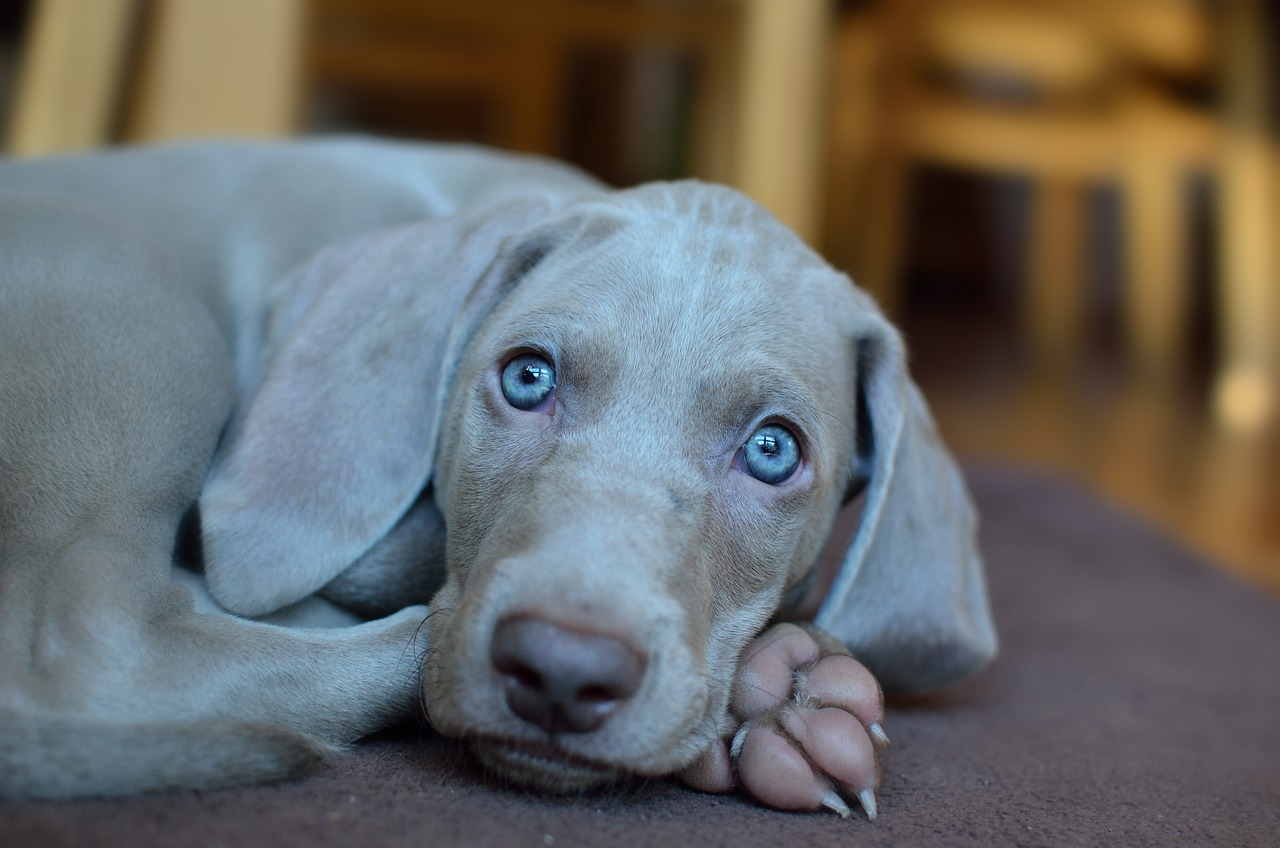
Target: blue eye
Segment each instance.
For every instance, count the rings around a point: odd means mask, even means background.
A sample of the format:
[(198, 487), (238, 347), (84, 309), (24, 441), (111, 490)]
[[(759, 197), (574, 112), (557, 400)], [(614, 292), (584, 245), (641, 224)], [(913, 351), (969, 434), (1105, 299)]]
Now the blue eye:
[(742, 450), (746, 469), (754, 478), (771, 485), (778, 485), (789, 479), (800, 465), (801, 455), (798, 440), (790, 430), (780, 424), (766, 424), (758, 429), (747, 441)]
[(523, 354), (514, 358), (504, 367), (501, 377), (501, 388), (506, 399), (514, 408), (526, 411), (532, 410), (542, 404), (555, 389), (555, 373), (553, 367), (541, 356), (534, 354)]

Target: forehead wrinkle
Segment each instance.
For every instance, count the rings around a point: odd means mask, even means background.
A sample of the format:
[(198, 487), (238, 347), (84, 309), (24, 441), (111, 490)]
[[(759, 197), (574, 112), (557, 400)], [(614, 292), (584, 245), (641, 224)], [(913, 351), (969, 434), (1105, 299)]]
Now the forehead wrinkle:
[[(800, 338), (832, 335), (829, 324), (830, 272), (814, 275), (814, 269), (827, 269), (795, 236), (784, 230), (767, 213), (736, 193), (697, 185), (695, 192), (679, 185), (646, 187), (627, 194), (660, 200), (610, 234), (609, 244), (567, 255), (534, 271), (533, 278), (518, 288), (515, 300), (529, 310), (513, 316), (526, 331), (578, 350), (565, 352), (576, 360), (607, 355), (615, 369), (658, 369), (668, 381), (688, 382), (683, 391), (706, 389), (705, 376), (724, 372), (725, 362), (749, 357), (758, 360), (756, 368), (768, 366), (770, 359), (799, 363), (798, 369), (813, 369), (812, 354)], [(776, 402), (801, 410), (803, 397), (827, 394), (819, 374), (791, 374), (797, 386), (779, 394)], [(555, 301), (545, 301), (534, 289), (555, 292)], [(824, 417), (811, 411), (805, 417), (815, 422)], [(625, 331), (628, 343), (622, 345), (616, 336)], [(807, 429), (817, 433), (823, 426), (811, 423)], [(607, 328), (599, 333), (583, 333), (593, 327)]]
[(748, 308), (762, 295), (785, 297), (810, 267), (825, 267), (816, 255), (761, 207), (739, 193), (725, 188), (688, 181), (644, 186), (615, 194), (613, 203), (624, 208), (625, 223), (611, 227), (607, 244), (597, 243), (585, 250), (568, 252), (553, 263), (555, 276), (572, 281), (572, 298), (559, 297), (583, 302), (589, 312), (627, 310), (628, 331), (647, 347), (661, 346), (672, 327), (711, 332), (724, 329), (705, 324), (729, 310)]
[(663, 231), (661, 244), (674, 248), (679, 244), (690, 257), (701, 250), (709, 260), (751, 269), (768, 277), (779, 277), (802, 268), (825, 267), (823, 260), (797, 236), (760, 205), (741, 193), (726, 187), (690, 181), (650, 184), (623, 193), (631, 205), (644, 205), (644, 214), (633, 217), (630, 229), (642, 229), (655, 226)]
[[(712, 398), (720, 398), (715, 415), (719, 426), (745, 427), (750, 418), (768, 409), (795, 418), (816, 445), (832, 427), (810, 400), (825, 394), (815, 374), (806, 373), (813, 366), (810, 346), (800, 340), (806, 336), (830, 334), (820, 312), (793, 306), (816, 282), (801, 261), (799, 270), (788, 266), (776, 275), (760, 272), (735, 248), (747, 242), (742, 232), (722, 226), (684, 238), (661, 241), (660, 251), (629, 251), (623, 274), (631, 279), (678, 274), (673, 284), (642, 285), (627, 332), (641, 342), (620, 353), (636, 367), (663, 368), (669, 379), (688, 383), (694, 405), (703, 406)], [(776, 363), (804, 363), (791, 372)], [(843, 430), (849, 426), (836, 417)], [(711, 410), (697, 409), (704, 416)]]
[(632, 210), (624, 236), (630, 249), (624, 250), (624, 277), (632, 279), (657, 272), (678, 275), (681, 286), (665, 289), (665, 293), (684, 295), (683, 306), (703, 300), (716, 289), (732, 284), (748, 271), (768, 280), (784, 270), (777, 261), (779, 254), (788, 254), (787, 265), (793, 265), (806, 250), (801, 242), (763, 209), (740, 193), (721, 187), (690, 181), (651, 184), (621, 192), (614, 199)]

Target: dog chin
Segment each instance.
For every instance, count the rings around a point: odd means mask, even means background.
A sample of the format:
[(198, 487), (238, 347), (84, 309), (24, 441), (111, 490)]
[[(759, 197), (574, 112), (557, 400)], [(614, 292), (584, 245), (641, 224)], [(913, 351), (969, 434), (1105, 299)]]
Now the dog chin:
[(545, 792), (564, 793), (603, 787), (627, 778), (628, 773), (618, 767), (587, 760), (567, 754), (553, 745), (490, 739), (472, 739), (470, 745), (485, 767), (513, 782)]

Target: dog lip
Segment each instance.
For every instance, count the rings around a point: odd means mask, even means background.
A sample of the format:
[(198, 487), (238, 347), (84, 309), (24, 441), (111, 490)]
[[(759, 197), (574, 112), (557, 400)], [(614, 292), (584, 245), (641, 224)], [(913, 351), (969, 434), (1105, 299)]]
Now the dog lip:
[(487, 764), (508, 777), (524, 783), (548, 789), (563, 791), (611, 782), (625, 775), (627, 771), (615, 764), (601, 762), (570, 753), (552, 743), (497, 737), (474, 737), (470, 740), (475, 751)]
[(517, 740), (509, 738), (490, 737), (473, 740), (477, 743), (483, 744), (506, 753), (518, 755), (534, 760), (540, 760), (562, 765), (602, 772), (617, 772), (617, 766), (592, 760), (569, 752), (554, 744), (535, 741)]

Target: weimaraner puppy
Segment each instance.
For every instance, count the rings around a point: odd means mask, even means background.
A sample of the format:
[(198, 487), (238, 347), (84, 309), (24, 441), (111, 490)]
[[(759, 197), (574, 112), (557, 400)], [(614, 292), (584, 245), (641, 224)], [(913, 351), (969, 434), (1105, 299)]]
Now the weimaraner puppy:
[[(562, 165), (478, 150), (353, 139), (274, 144), (215, 143), (0, 164), (0, 796), (65, 798), (271, 781), (297, 775), (344, 744), (423, 709), (439, 732), (467, 738), (489, 768), (539, 788), (567, 791), (632, 775), (673, 775), (709, 792), (740, 788), (777, 808), (875, 811), (877, 748), (886, 743), (880, 688), (924, 691), (970, 676), (996, 651), (969, 498), (905, 369), (902, 342), (870, 300), (758, 206), (731, 190), (688, 181), (613, 191)], [(838, 572), (825, 582), (814, 570), (842, 503), (864, 496), (862, 521)], [(806, 599), (821, 598), (814, 624), (777, 623)]]

